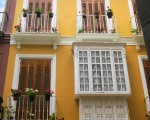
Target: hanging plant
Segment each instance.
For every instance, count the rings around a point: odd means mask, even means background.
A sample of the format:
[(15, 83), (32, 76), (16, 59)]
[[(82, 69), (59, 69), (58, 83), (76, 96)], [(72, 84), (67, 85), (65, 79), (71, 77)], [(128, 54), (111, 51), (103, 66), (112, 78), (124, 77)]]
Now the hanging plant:
[(23, 17), (27, 17), (27, 15), (29, 11), (29, 9), (27, 9), (23, 8), (22, 13), (23, 11)]

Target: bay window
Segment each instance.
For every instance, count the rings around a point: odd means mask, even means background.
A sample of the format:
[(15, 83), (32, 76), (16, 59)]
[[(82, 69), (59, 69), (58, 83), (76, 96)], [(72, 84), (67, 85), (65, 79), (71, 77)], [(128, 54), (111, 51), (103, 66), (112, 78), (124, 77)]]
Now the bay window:
[(101, 46), (76, 46), (74, 43), (74, 48), (75, 76), (75, 94), (78, 95), (92, 95), (99, 94), (97, 95), (117, 94), (127, 95), (130, 94), (130, 89), (128, 76), (126, 62), (125, 55), (125, 51), (123, 46), (119, 47)]

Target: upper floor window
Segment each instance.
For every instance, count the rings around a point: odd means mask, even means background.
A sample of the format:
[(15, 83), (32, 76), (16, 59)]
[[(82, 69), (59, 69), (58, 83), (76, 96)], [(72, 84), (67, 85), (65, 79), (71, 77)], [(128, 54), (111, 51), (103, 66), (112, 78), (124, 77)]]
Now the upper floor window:
[(124, 48), (119, 48), (99, 47), (87, 47), (81, 46), (83, 47), (76, 46), (75, 49), (75, 88), (76, 94), (119, 94), (121, 93), (128, 94), (130, 93), (130, 89), (126, 63)]
[(137, 29), (138, 32), (141, 32), (142, 30), (140, 21), (137, 8), (136, 1), (137, 0), (128, 0), (129, 4), (130, 13), (131, 19), (132, 28), (135, 29)]
[[(116, 33), (117, 29), (115, 24), (115, 18), (113, 17), (112, 19), (108, 19), (106, 12), (109, 6), (110, 8), (109, 0), (76, 0), (79, 1), (77, 6), (77, 9), (80, 14), (77, 17), (77, 32), (80, 33)], [(82, 15), (86, 13), (86, 16)], [(78, 7), (78, 6), (82, 6), (80, 7)], [(82, 20), (82, 24), (81, 22)]]
[(82, 10), (86, 10), (87, 14), (90, 15), (94, 15), (95, 12), (99, 12), (99, 14), (104, 15), (105, 15), (105, 1), (103, 0), (82, 0)]
[[(55, 32), (57, 31), (56, 24), (56, 0), (52, 1), (54, 0), (24, 0), (23, 8), (25, 9), (29, 9), (29, 13), (25, 16), (27, 17), (19, 17), (20, 20), (18, 21), (22, 21), (22, 31), (25, 32)], [(37, 8), (40, 9), (40, 14), (38, 14), (35, 12)], [(49, 15), (49, 13), (51, 13), (54, 15)]]

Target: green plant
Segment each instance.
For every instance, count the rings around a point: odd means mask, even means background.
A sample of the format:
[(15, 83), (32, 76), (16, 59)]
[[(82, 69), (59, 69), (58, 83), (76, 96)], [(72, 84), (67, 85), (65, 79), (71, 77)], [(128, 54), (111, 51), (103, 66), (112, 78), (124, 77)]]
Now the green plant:
[(26, 92), (25, 90), (26, 95), (28, 95), (30, 97), (35, 97), (38, 91), (37, 89), (33, 90), (32, 88), (30, 89), (31, 88), (26, 88)]
[(54, 13), (53, 15), (52, 8), (50, 8), (49, 12), (48, 10), (48, 15), (51, 17), (53, 17)]
[(50, 116), (50, 120), (55, 120), (56, 117), (55, 114), (56, 113), (52, 113)]
[(108, 5), (107, 14), (108, 18), (112, 18), (113, 14), (114, 14), (112, 9), (108, 8), (110, 7)]
[(138, 29), (134, 28), (132, 28), (131, 32), (136, 34), (140, 33)]
[(21, 94), (21, 90), (13, 89), (11, 89), (12, 95), (13, 96), (20, 96)]
[(84, 32), (84, 28), (80, 28), (78, 32), (79, 33), (83, 33)]
[(109, 8), (108, 7), (107, 13), (111, 13), (113, 16), (113, 10)]
[(23, 8), (22, 11), (23, 12), (28, 13), (29, 11), (29, 9), (27, 9)]
[(35, 13), (37, 14), (41, 14), (42, 12), (43, 11), (39, 8), (35, 8)]

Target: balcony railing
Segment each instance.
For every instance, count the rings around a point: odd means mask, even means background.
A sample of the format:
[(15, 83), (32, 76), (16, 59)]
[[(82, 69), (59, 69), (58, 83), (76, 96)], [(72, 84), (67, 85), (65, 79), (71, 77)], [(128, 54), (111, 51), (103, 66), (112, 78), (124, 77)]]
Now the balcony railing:
[(116, 23), (115, 16), (112, 17), (114, 18), (108, 19), (107, 15), (100, 15), (96, 18), (95, 19), (95, 15), (86, 15), (86, 18), (83, 18), (82, 15), (78, 15), (77, 18), (77, 33), (100, 33), (104, 34), (109, 33), (118, 33), (117, 25)]
[(29, 32), (34, 33), (32, 32), (36, 33), (34, 32), (49, 33), (57, 33), (58, 29), (57, 28), (57, 16), (55, 15), (54, 14), (53, 18), (51, 18), (46, 14), (41, 14), (41, 17), (40, 18), (36, 17), (36, 14), (28, 14), (27, 17), (23, 17), (22, 15), (19, 15), (18, 19), (18, 23), (21, 28), (20, 27), (20, 31), (17, 32)]
[(6, 12), (0, 12), (0, 32), (1, 32), (5, 33), (7, 28), (8, 20), (9, 20), (8, 15)]
[(45, 101), (45, 99), (44, 95), (36, 95), (36, 97), (34, 101), (29, 101), (28, 97), (25, 95), (21, 95), (17, 101), (14, 101), (12, 97), (13, 96), (9, 96), (8, 98), (6, 110), (5, 119), (10, 120), (50, 120), (50, 113), (55, 112), (51, 109), (55, 109), (52, 107), (54, 107), (53, 105), (55, 102), (55, 97), (50, 97), (50, 101)]

